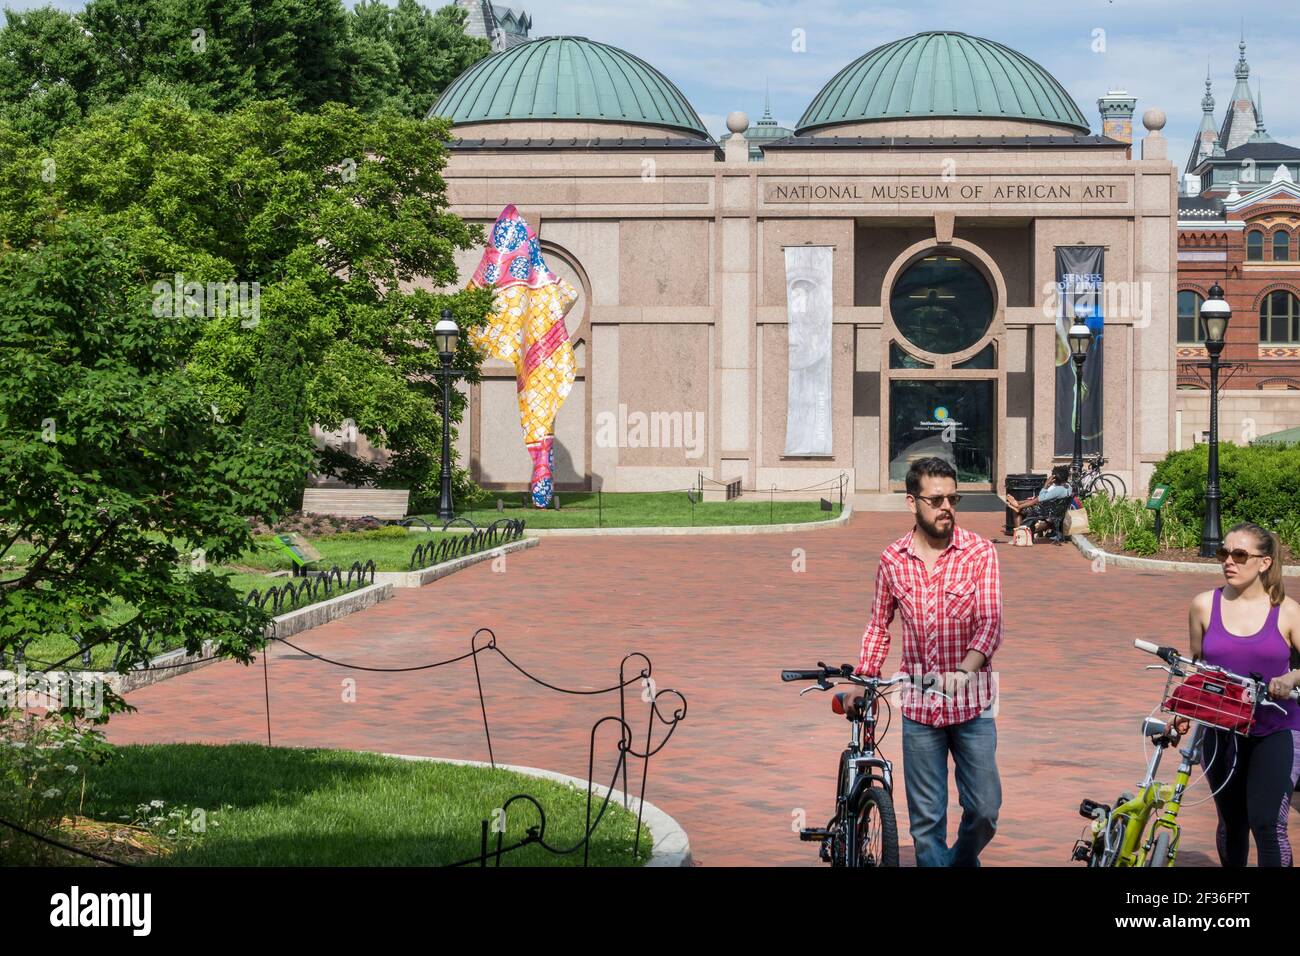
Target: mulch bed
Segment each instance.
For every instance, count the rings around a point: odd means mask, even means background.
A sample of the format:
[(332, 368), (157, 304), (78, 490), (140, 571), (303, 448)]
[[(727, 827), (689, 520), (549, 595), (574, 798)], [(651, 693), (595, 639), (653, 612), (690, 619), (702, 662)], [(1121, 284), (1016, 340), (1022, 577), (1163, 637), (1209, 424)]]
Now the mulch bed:
[[(1148, 555), (1140, 555), (1122, 550), (1120, 538), (1113, 537), (1091, 538), (1102, 549), (1113, 554), (1167, 561), (1174, 561), (1218, 565), (1217, 559), (1201, 557), (1197, 549), (1164, 549)], [(1284, 544), (1282, 544), (1282, 561), (1285, 566), (1293, 566), (1300, 561), (1300, 555)]]

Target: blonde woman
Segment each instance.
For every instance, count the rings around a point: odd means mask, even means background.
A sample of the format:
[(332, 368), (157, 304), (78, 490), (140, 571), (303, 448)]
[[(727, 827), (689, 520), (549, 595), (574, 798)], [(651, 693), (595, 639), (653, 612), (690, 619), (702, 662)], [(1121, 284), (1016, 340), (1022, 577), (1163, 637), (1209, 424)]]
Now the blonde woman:
[(1214, 791), (1219, 820), (1216, 843), (1222, 866), (1246, 866), (1250, 839), (1253, 834), (1259, 866), (1292, 866), (1292, 852), (1287, 832), (1290, 802), (1300, 771), (1300, 705), (1286, 697), (1300, 682), (1300, 671), (1293, 668), (1300, 656), (1300, 604), (1284, 594), (1279, 538), (1254, 523), (1241, 523), (1230, 529), (1216, 555), (1223, 564), (1224, 586), (1197, 595), (1192, 601), (1189, 617), (1191, 656), (1240, 674), (1258, 674), (1268, 683), (1269, 695), (1283, 705), (1285, 713), (1271, 707), (1257, 708), (1255, 724), (1248, 737), (1213, 729), (1205, 734), (1202, 757), (1206, 779)]

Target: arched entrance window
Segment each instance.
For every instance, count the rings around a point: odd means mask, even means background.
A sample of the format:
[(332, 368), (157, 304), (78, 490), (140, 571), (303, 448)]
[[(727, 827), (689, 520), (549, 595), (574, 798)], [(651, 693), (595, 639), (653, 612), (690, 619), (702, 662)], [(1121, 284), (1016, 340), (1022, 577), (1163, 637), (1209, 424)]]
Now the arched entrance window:
[(998, 431), (999, 346), (991, 332), (996, 311), (994, 291), (983, 270), (958, 250), (939, 249), (922, 255), (902, 268), (888, 292), (889, 309), (894, 329), (889, 343), (888, 404), (888, 477), (891, 487), (899, 489), (913, 460), (930, 455), (948, 460), (957, 471), (959, 486), (972, 490), (990, 489), (996, 477), (994, 457)]
[(980, 340), (988, 329), (993, 317), (993, 295), (983, 275), (973, 264), (957, 256), (936, 254), (919, 259), (900, 276), (892, 291), (890, 304), (895, 324), (906, 339), (920, 350), (938, 353), (952, 353), (965, 350)]

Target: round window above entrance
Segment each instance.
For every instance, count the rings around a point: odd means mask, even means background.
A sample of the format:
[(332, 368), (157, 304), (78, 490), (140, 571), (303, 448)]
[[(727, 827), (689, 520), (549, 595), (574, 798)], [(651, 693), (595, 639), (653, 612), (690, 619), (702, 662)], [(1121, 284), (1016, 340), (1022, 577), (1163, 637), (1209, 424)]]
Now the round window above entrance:
[(983, 274), (970, 262), (960, 257), (946, 254), (933, 254), (920, 259), (907, 268), (895, 283), (890, 299), (890, 307), (896, 327), (908, 341), (921, 350), (943, 354), (959, 352), (972, 346), (985, 335), (993, 320), (993, 294)]

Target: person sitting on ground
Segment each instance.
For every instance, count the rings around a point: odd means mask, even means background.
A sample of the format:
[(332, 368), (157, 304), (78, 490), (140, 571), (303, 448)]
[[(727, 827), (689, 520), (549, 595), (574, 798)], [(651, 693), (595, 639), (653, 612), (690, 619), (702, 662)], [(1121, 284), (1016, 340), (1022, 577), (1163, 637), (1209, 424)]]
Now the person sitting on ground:
[[(1021, 523), (1021, 514), (1023, 510), (1035, 505), (1049, 502), (1056, 499), (1072, 497), (1073, 493), (1069, 482), (1069, 466), (1059, 465), (1053, 468), (1047, 483), (1037, 496), (1019, 501), (1008, 493), (1006, 501), (1008, 506), (1014, 513), (1014, 522), (1013, 527), (1018, 528)], [(1047, 521), (1036, 521), (1033, 529), (1035, 533), (1046, 530)]]

